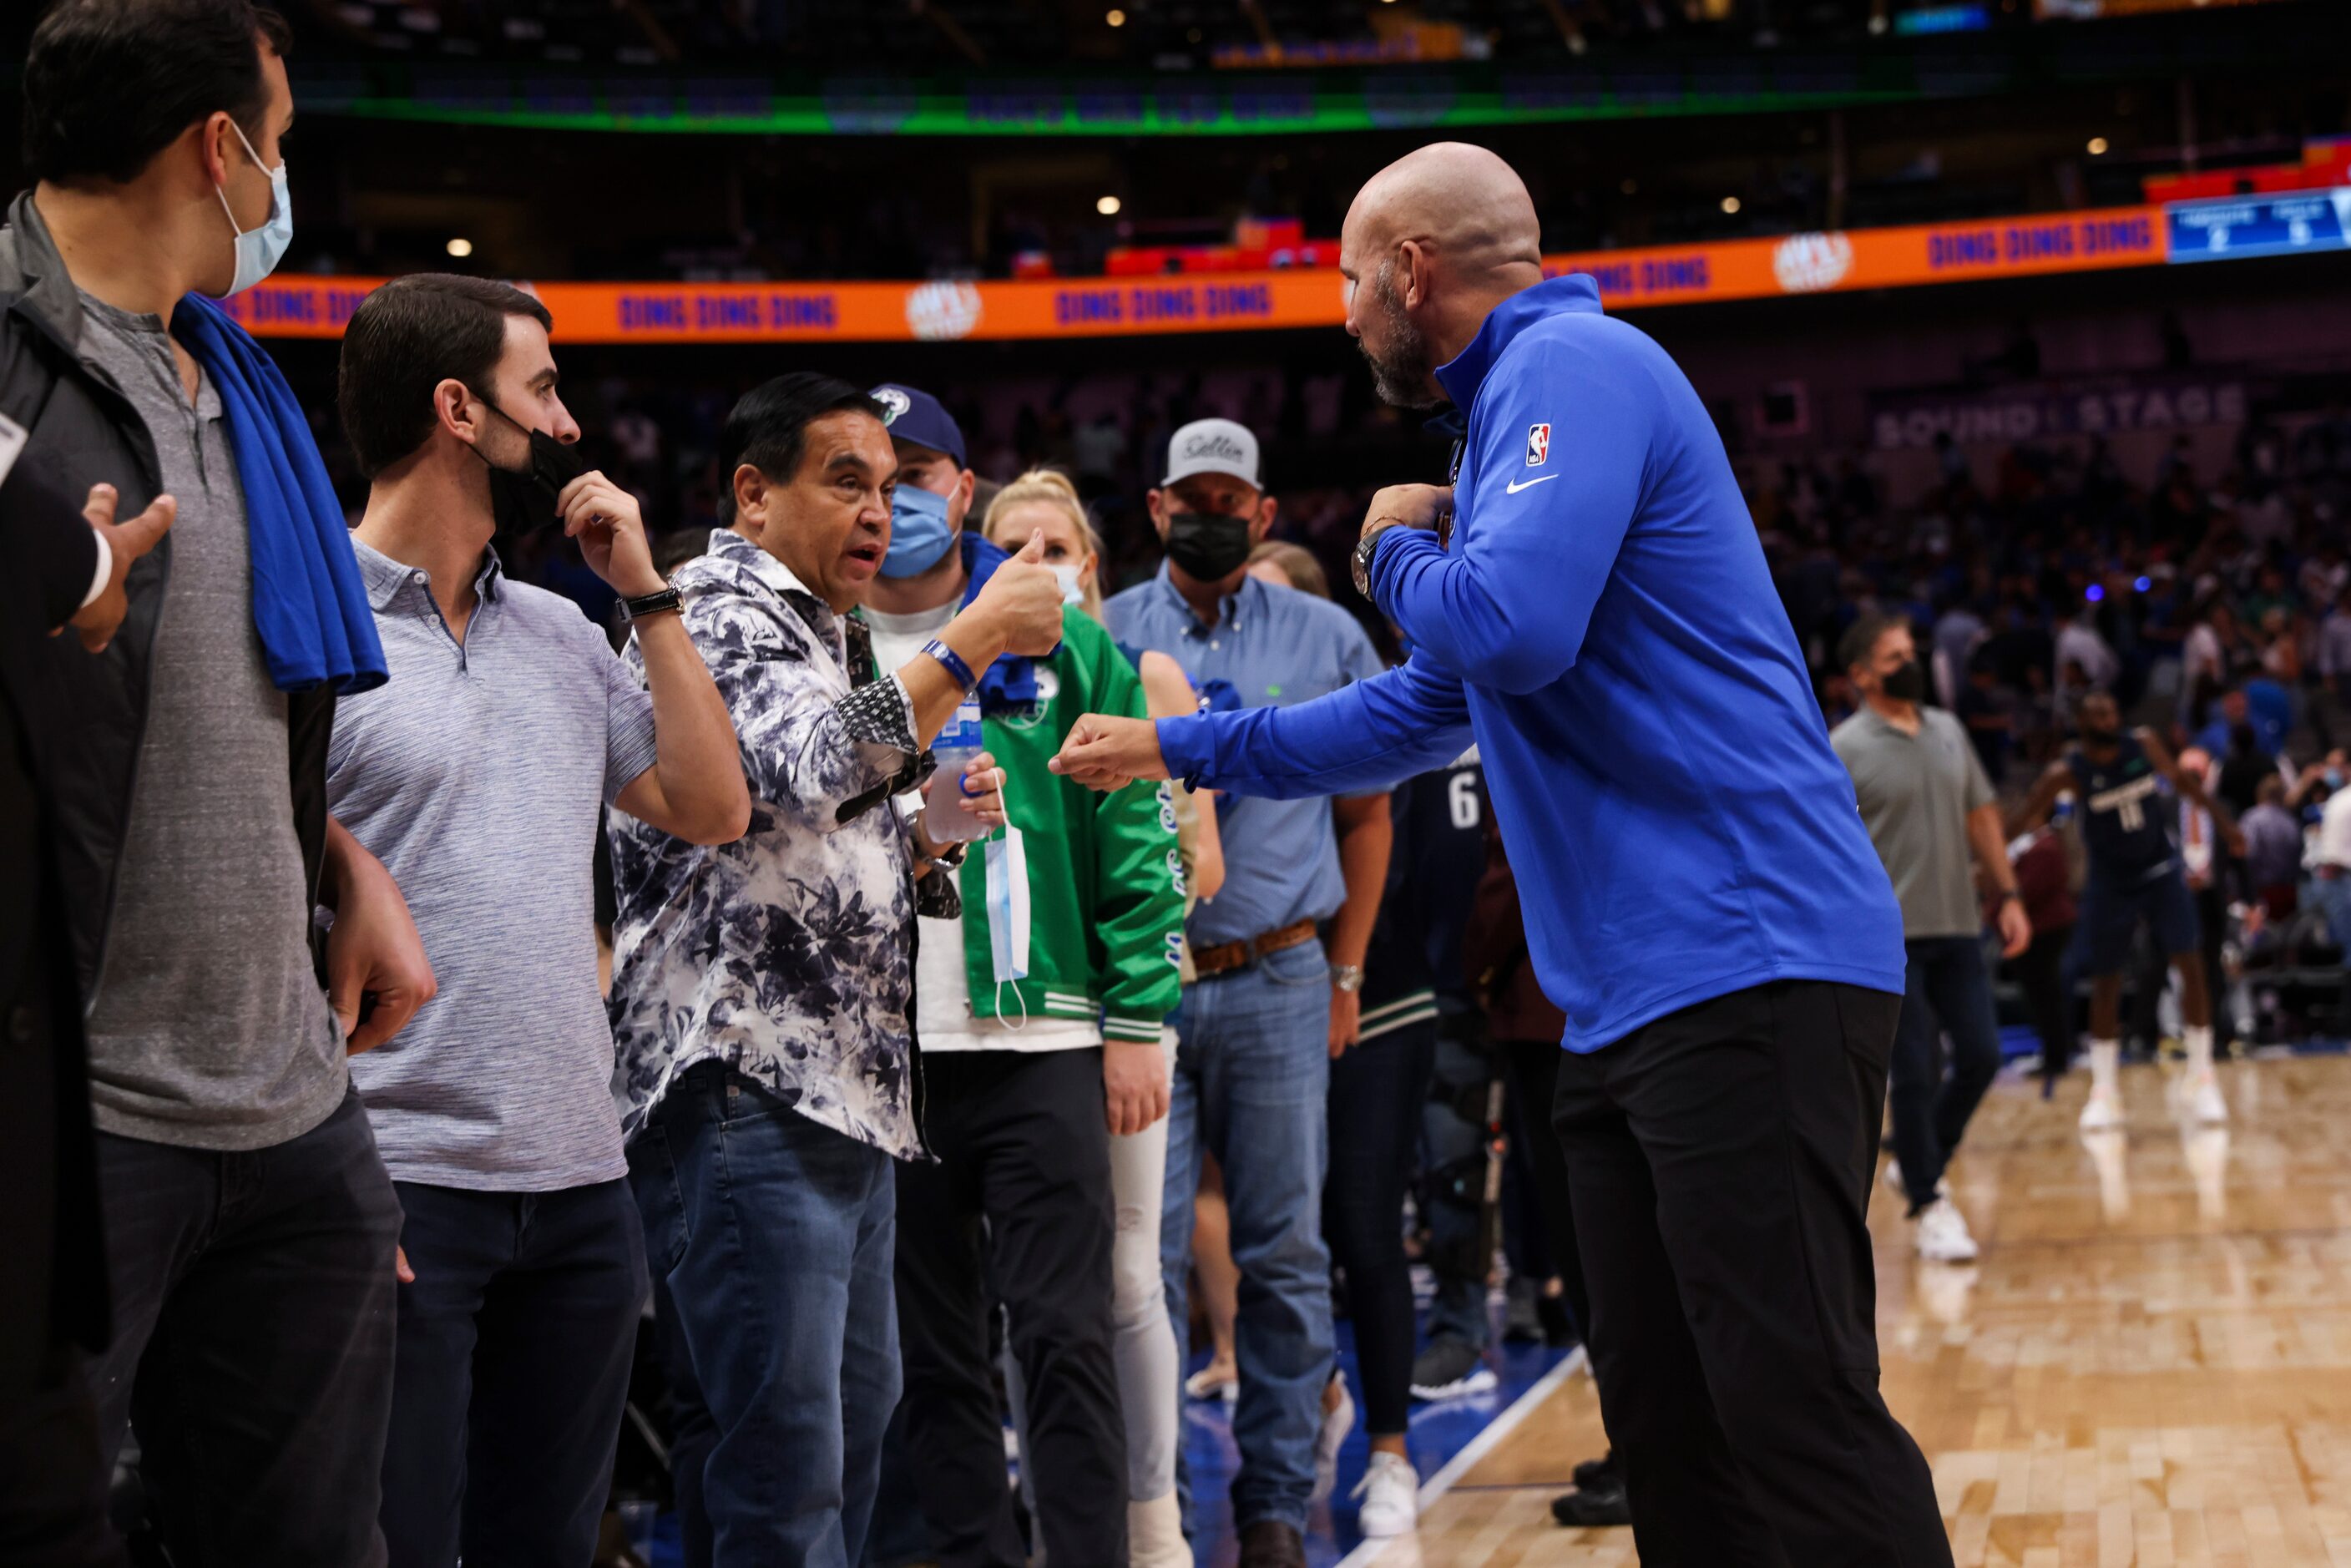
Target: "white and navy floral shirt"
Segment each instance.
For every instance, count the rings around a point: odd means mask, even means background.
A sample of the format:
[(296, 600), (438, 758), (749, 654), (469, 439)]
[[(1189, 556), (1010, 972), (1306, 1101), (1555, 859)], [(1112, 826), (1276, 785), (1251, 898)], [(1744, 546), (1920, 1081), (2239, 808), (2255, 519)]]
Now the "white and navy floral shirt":
[[(813, 1121), (902, 1158), (923, 1158), (918, 1063), (910, 1023), (915, 898), (911, 845), (889, 797), (918, 782), (928, 761), (912, 735), (911, 706), (894, 675), (874, 680), (866, 628), (834, 613), (780, 561), (741, 535), (717, 530), (708, 551), (674, 573), (686, 626), (732, 715), (754, 803), (749, 831), (731, 845), (692, 846), (615, 810), (610, 828), (618, 904), (611, 1008), (624, 1134), (633, 1137), (679, 1072), (715, 1058), (767, 1086)], [(925, 877), (923, 913), (955, 894), (950, 877)], [(632, 638), (623, 656), (642, 681), (643, 654)]]

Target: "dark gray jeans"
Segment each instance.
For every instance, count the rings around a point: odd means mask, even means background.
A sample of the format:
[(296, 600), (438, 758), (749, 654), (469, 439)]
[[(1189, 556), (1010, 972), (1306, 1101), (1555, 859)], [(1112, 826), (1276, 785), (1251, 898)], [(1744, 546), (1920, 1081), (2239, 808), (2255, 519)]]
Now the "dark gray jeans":
[(394, 1251), (402, 1217), (355, 1092), (319, 1127), (272, 1148), (224, 1154), (100, 1134), (97, 1138), (116, 1340), (91, 1367), (106, 1462), (110, 1465), (135, 1425), (152, 1520), (177, 1568), (377, 1568), (386, 1558), (376, 1516), (392, 1391), (395, 1318)]

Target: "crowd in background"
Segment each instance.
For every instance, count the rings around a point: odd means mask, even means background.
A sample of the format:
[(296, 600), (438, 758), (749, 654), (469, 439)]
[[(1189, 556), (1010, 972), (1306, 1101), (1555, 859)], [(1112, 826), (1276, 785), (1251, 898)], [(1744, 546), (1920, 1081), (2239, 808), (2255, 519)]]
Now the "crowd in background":
[[(2225, 466), (2200, 468), (2182, 435), (2147, 484), (2133, 483), (2103, 442), (2015, 444), (1987, 461), (1946, 442), (1937, 449), (1942, 477), (1915, 499), (1898, 503), (1867, 452), (1748, 458), (1742, 475), (1757, 528), (1831, 723), (1853, 711), (1855, 697), (1833, 654), (1840, 632), (1865, 613), (1902, 613), (1931, 634), (1936, 697), (1965, 718), (1996, 784), (2047, 761), (2066, 737), (2066, 695), (2098, 685), (2185, 743), (2203, 732), (2225, 691), (2242, 687), (2270, 756), (2302, 730), (2301, 758), (2349, 738), (2335, 693), (2351, 673), (2351, 619), (2341, 601), (2351, 576), (2344, 521), (2351, 513), (2351, 413), (2338, 403), (2305, 415), (2246, 423)], [(974, 438), (974, 466), (985, 481), (1045, 466), (1071, 475), (1104, 537), (1106, 584), (1126, 587), (1155, 569), (1159, 551), (1141, 507), (1176, 427), (1196, 417), (1226, 413), (1279, 441), (1317, 427), (1364, 426), (1384, 442), (1420, 440), (1416, 431), (1350, 405), (1354, 378), (1263, 382), (1240, 407), (1217, 406), (1196, 375), (1145, 384), (1129, 407), (1074, 414), (1056, 402), (1022, 402), (1003, 434)], [(694, 536), (715, 526), (718, 494), (712, 468), (724, 394), (612, 382), (581, 398), (588, 442), (616, 479), (641, 497), (657, 529)], [(1314, 483), (1285, 483), (1278, 534), (1313, 553), (1338, 584), (1373, 483), (1339, 483), (1330, 456), (1312, 463)], [(610, 595), (559, 548), (517, 565), (605, 620)], [(973, 430), (989, 430), (980, 389), (942, 391), (943, 401)], [(1342, 585), (1339, 601), (1368, 617), (1370, 609)], [(1443, 444), (1426, 439), (1429, 464), (1443, 462)]]

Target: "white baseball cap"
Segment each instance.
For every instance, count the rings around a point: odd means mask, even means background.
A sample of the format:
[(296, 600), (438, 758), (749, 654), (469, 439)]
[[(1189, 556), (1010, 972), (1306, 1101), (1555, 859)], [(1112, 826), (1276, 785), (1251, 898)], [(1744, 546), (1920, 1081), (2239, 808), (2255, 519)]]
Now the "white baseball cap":
[(1169, 448), (1169, 472), (1162, 482), (1163, 488), (1201, 473), (1216, 473), (1236, 477), (1254, 489), (1263, 489), (1259, 476), (1259, 445), (1256, 438), (1247, 427), (1228, 419), (1211, 418), (1188, 423), (1174, 433)]

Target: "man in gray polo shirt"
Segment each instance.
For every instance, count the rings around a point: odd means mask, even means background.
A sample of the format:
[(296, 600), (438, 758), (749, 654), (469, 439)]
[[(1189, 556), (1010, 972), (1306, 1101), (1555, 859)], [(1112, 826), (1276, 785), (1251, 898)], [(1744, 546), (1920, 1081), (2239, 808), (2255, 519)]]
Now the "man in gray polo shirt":
[[(2013, 957), (2030, 943), (2031, 932), (2009, 861), (1995, 794), (1961, 723), (1946, 711), (1921, 707), (1927, 684), (1908, 623), (1895, 617), (1865, 616), (1840, 643), (1840, 656), (1865, 706), (1831, 733), (1832, 745), (1854, 778), (1860, 811), (1901, 904), (1907, 952), (1906, 992), (1889, 1072), (1896, 1162), (1920, 1255), (1933, 1261), (1966, 1261), (1977, 1253), (1963, 1217), (1943, 1192), (1943, 1174), (2001, 1061), (1996, 1011), (1981, 945), (1982, 922), (1970, 851), (2001, 896), (1998, 923), (2005, 956)], [(1948, 1078), (1938, 1043), (1947, 1033), (1952, 1045)]]
[[(590, 871), (601, 806), (611, 804), (692, 845), (730, 841), (750, 813), (732, 722), (651, 558), (637, 502), (564, 449), (580, 433), (559, 396), (544, 307), (506, 284), (416, 274), (381, 287), (360, 306), (342, 342), (339, 402), (347, 436), (372, 486), (355, 544), (392, 679), (340, 707), (329, 748), (329, 789), (338, 817), (403, 881), (441, 990), (396, 1043), (353, 1062), (356, 1079), (404, 1214), (397, 1347), (381, 1516), (392, 1567), (445, 1568), (454, 1562), (587, 1562), (593, 1556), (648, 1274), (610, 1082), (615, 1055), (598, 984)], [(490, 540), (497, 525), (532, 528), (559, 523), (629, 609), (647, 660), (648, 693), (571, 601), (506, 578)]]

